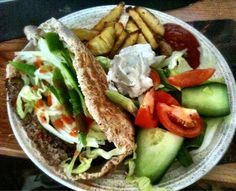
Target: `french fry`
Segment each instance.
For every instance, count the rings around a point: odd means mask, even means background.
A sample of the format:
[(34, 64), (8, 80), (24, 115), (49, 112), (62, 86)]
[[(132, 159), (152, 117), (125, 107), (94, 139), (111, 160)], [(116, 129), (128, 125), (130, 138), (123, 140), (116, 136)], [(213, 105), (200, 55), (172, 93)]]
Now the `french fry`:
[(141, 29), (142, 32), (145, 37), (150, 44), (152, 48), (153, 49), (155, 50), (158, 46), (158, 45), (155, 39), (153, 34), (142, 19), (136, 11), (132, 8), (128, 8), (127, 11), (132, 18), (140, 29)]
[(112, 58), (119, 52), (120, 48), (128, 35), (128, 34), (124, 29), (121, 34), (120, 34), (113, 47), (111, 52), (110, 53), (109, 57)]
[(160, 23), (159, 19), (155, 16), (149, 11), (146, 9), (142, 7), (135, 7), (135, 9), (140, 16), (143, 20), (153, 32), (162, 36), (164, 35), (164, 26)]
[(96, 30), (101, 31), (104, 27), (105, 23), (114, 22), (118, 21), (123, 11), (125, 4), (126, 3), (122, 2), (120, 3), (114, 8), (105, 16), (93, 27), (93, 30)]
[(122, 23), (119, 22), (115, 23), (115, 25), (116, 37), (119, 37), (123, 31), (124, 29), (124, 27)]
[(148, 43), (145, 38), (143, 34), (141, 32), (138, 37), (137, 42), (139, 44), (147, 44)]
[(137, 26), (131, 17), (130, 16), (126, 25), (126, 31), (129, 33), (131, 33), (135, 31), (139, 30), (138, 26)]
[(121, 48), (122, 49), (126, 47), (134, 45), (137, 41), (139, 35), (139, 31), (135, 31), (131, 33), (129, 33), (129, 34), (125, 40), (124, 43)]
[(76, 29), (72, 29), (72, 30), (81, 41), (88, 41), (95, 37), (95, 36), (99, 34), (99, 32), (95, 30), (91, 30), (83, 28), (74, 28)]
[(112, 26), (110, 26), (104, 29), (100, 34), (96, 36), (87, 43), (87, 46), (93, 54), (93, 55), (97, 56), (98, 55), (102, 55), (106, 54), (110, 52), (114, 44), (115, 40), (115, 29), (114, 25)]

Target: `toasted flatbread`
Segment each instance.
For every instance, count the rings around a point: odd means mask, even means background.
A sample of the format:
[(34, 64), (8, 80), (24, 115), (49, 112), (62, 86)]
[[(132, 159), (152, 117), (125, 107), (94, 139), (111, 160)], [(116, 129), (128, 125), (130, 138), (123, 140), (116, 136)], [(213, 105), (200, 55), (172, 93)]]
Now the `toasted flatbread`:
[[(60, 22), (53, 18), (38, 26), (37, 33), (32, 36), (31, 48), (33, 41), (36, 42), (38, 37), (42, 36), (46, 32), (56, 32), (62, 41), (64, 41), (68, 48), (74, 55), (73, 65), (76, 71), (78, 81), (82, 92), (84, 96), (86, 105), (89, 112), (106, 136), (108, 141), (114, 144), (116, 148), (125, 148), (125, 152), (121, 155), (113, 157), (104, 164), (96, 171), (82, 173), (75, 176), (69, 176), (64, 173), (60, 165), (51, 165), (55, 171), (63, 177), (66, 177), (72, 180), (83, 179), (94, 179), (102, 176), (108, 173), (118, 165), (127, 156), (131, 154), (135, 146), (133, 125), (126, 113), (113, 103), (106, 97), (105, 92), (108, 88), (108, 83), (106, 79), (106, 75), (101, 66), (97, 62), (95, 58), (92, 54), (78, 38), (67, 28)], [(13, 93), (8, 89), (12, 86), (11, 79), (16, 78), (17, 74), (11, 66), (7, 66), (8, 87), (7, 85), (9, 98), (14, 97)], [(53, 164), (42, 154), (41, 162), (46, 162), (49, 164)], [(36, 148), (42, 153), (40, 146)], [(32, 144), (33, 147), (38, 144)], [(25, 131), (24, 127), (21, 131)], [(28, 136), (30, 140), (32, 136)]]

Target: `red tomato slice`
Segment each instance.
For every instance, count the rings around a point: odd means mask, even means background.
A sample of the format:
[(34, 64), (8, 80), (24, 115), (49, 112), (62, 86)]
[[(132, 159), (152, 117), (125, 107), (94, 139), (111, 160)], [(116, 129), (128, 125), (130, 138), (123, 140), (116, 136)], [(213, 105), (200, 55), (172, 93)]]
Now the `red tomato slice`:
[(195, 109), (182, 108), (182, 107), (177, 106), (173, 105), (169, 106), (167, 104), (163, 103), (157, 103), (157, 111), (159, 119), (162, 124), (166, 129), (175, 134), (184, 137), (188, 138), (192, 138), (196, 137), (200, 135), (202, 131), (204, 126), (203, 122), (201, 118)]
[(159, 90), (155, 92), (155, 101), (158, 102), (164, 103), (168, 105), (175, 105), (179, 106), (180, 105), (176, 99), (174, 97), (167, 93), (161, 90)]
[(153, 82), (154, 86), (154, 87), (159, 85), (161, 82), (159, 74), (155, 71), (153, 70), (152, 69), (149, 75)]
[(152, 128), (157, 126), (157, 117), (156, 117), (154, 112), (155, 96), (155, 91), (156, 90), (152, 89), (146, 93), (143, 100), (142, 104), (137, 113), (137, 115), (135, 119), (135, 124), (140, 127), (145, 128)]
[(182, 88), (196, 86), (201, 84), (206, 81), (214, 74), (215, 70), (216, 69), (210, 68), (206, 69), (197, 69), (184, 72), (178, 75), (169, 77), (168, 80), (169, 83), (175, 86), (181, 87)]
[(135, 125), (136, 125), (142, 128), (152, 128), (157, 127), (157, 119), (155, 119), (154, 120), (153, 115), (154, 114), (150, 113), (150, 110), (146, 108), (140, 108), (138, 111), (137, 115), (135, 119)]

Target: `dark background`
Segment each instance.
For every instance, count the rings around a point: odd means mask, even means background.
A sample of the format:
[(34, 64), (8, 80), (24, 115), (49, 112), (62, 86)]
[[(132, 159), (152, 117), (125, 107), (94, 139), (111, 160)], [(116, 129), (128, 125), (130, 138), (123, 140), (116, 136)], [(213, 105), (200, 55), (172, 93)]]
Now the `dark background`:
[[(1, 0), (0, 1), (0, 42), (6, 40), (23, 36), (23, 27), (27, 25), (38, 25), (44, 21), (52, 17), (59, 18), (70, 13), (83, 9), (96, 6), (103, 5), (107, 5), (116, 4), (122, 1), (120, 0), (18, 0), (1, 3)], [(144, 6), (158, 10), (165, 11), (163, 10), (173, 9), (188, 5), (197, 0), (125, 0), (126, 4), (140, 5)]]

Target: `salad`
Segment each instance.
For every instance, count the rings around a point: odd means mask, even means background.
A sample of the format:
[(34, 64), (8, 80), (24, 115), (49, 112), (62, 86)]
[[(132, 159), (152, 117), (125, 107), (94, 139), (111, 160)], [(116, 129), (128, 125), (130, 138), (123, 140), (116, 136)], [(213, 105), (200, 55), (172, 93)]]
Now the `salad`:
[[(34, 50), (17, 52), (16, 57), (8, 66), (8, 79), (20, 79), (20, 88), (15, 92), (10, 92), (15, 106), (17, 115), (23, 122), (31, 115), (31, 121), (25, 125), (28, 134), (37, 144), (39, 151), (45, 149), (44, 156), (49, 161), (54, 160), (55, 166), (59, 166), (67, 176), (73, 180), (98, 178), (106, 174), (123, 161), (127, 168), (127, 181), (136, 185), (142, 190), (152, 190), (151, 184), (158, 183), (175, 160), (186, 168), (195, 162), (190, 153), (194, 150), (202, 150), (208, 146), (210, 137), (213, 137), (216, 128), (230, 112), (230, 108), (226, 85), (222, 79), (216, 76), (215, 61), (214, 56), (206, 54), (206, 50), (192, 33), (179, 25), (171, 23), (162, 24), (159, 20), (147, 10), (141, 7), (130, 7), (126, 9), (129, 17), (126, 23), (118, 22), (125, 5), (121, 3), (113, 9), (91, 29), (73, 28), (74, 35), (57, 21), (53, 20), (47, 22), (36, 29), (32, 28), (27, 32), (28, 36), (34, 43)], [(29, 128), (33, 120), (38, 125)], [(54, 141), (44, 140), (48, 137)], [(80, 39), (75, 39), (74, 34)]]

